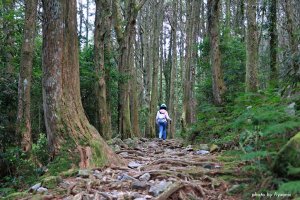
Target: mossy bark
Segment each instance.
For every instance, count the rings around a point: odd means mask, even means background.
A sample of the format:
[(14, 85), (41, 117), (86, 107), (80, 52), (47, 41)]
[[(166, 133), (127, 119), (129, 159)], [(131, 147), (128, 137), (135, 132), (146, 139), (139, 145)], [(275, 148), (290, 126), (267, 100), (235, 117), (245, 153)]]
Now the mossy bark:
[(37, 4), (38, 6), (37, 0), (29, 0), (25, 2), (25, 15), (24, 30), (23, 37), (24, 37), (22, 46), (21, 55), (20, 71), (19, 75), (18, 92), (18, 107), (16, 129), (16, 133), (22, 135), (21, 145), (23, 150), (27, 152), (31, 149), (32, 142), (31, 127), (31, 118), (30, 114), (31, 100), (31, 79), (34, 48), (35, 30), (36, 24), (37, 8)]
[(299, 178), (300, 176), (300, 171), (295, 169), (300, 169), (300, 132), (290, 139), (288, 143), (284, 145), (282, 149), (279, 152), (274, 162), (273, 167), (274, 172), (282, 176)]
[(221, 55), (220, 48), (219, 27), (219, 21), (220, 11), (221, 1), (217, 0), (212, 0), (208, 1), (208, 30), (211, 48), (210, 54), (211, 56), (211, 62), (212, 78), (213, 100), (216, 105), (220, 105), (223, 104), (224, 100), (224, 96), (226, 89), (225, 83), (223, 77), (223, 72), (221, 66)]
[(76, 28), (77, 24), (76, 19), (76, 1), (58, 0), (49, 1), (43, 0), (44, 19), (43, 28), (43, 101), (48, 142), (52, 157), (59, 155), (67, 154), (71, 160), (79, 160), (70, 158), (80, 155), (80, 163), (74, 163), (82, 168), (86, 168), (110, 164), (119, 165), (123, 162), (108, 146), (94, 127), (90, 125), (87, 118), (84, 113), (83, 107), (81, 102), (79, 78), (79, 73), (78, 42)]

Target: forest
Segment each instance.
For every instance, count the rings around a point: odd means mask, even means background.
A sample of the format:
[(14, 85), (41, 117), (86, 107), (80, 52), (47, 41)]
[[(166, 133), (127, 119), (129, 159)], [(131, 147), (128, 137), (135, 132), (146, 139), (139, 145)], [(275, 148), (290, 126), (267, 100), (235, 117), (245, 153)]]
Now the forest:
[[(76, 0), (0, 0), (0, 199), (63, 199), (67, 200), (104, 199), (160, 200), (175, 199), (300, 199), (300, 10), (299, 0)], [(164, 123), (158, 121), (163, 109)], [(162, 135), (166, 130), (167, 139)]]

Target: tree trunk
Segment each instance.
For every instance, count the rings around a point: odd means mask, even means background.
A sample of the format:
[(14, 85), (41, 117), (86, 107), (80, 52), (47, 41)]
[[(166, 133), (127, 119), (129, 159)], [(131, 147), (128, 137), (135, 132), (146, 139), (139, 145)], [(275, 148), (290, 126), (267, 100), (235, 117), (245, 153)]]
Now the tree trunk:
[(185, 69), (185, 75), (183, 93), (184, 91), (183, 98), (183, 105), (182, 120), (183, 129), (184, 131), (187, 127), (187, 126), (191, 124), (192, 120), (191, 99), (192, 95), (191, 80), (192, 79), (191, 75), (192, 55), (193, 35), (194, 30), (193, 15), (195, 9), (194, 6), (194, 1), (196, 0), (191, 0), (187, 1), (187, 15), (186, 36), (186, 47), (185, 64), (186, 62)]
[(33, 55), (34, 49), (36, 24), (37, 8), (37, 0), (25, 0), (25, 14), (24, 35), (22, 48), (21, 53), (21, 60), (19, 77), (18, 92), (18, 109), (17, 118), (16, 131), (17, 135), (21, 134), (22, 138), (21, 144), (23, 151), (30, 151), (32, 143), (31, 126), (30, 108), (31, 104), (31, 97), (30, 93), (31, 89), (32, 69)]
[(79, 166), (82, 168), (101, 166), (105, 164), (112, 164), (119, 165), (123, 162), (108, 146), (93, 126), (91, 126), (86, 117), (82, 106), (80, 94), (79, 73), (78, 42), (76, 30), (77, 26), (76, 13), (76, 1), (60, 0), (51, 0), (53, 1), (42, 0), (44, 13), (43, 28), (43, 101), (48, 143), (52, 156), (68, 155), (67, 158), (74, 162), (78, 162), (76, 155), (80, 155), (80, 161)]
[(158, 3), (155, 3), (155, 6), (159, 9), (155, 9), (153, 24), (153, 46), (152, 50), (153, 64), (152, 84), (151, 91), (151, 96), (149, 114), (149, 121), (148, 125), (149, 127), (148, 131), (147, 136), (153, 138), (156, 136), (156, 130), (155, 119), (157, 110), (158, 96), (158, 79), (159, 59), (159, 43), (160, 23), (160, 10), (162, 4), (163, 6), (164, 1), (162, 1)]
[(174, 0), (172, 4), (172, 11), (173, 11), (172, 15), (171, 33), (172, 43), (171, 41), (172, 47), (172, 59), (171, 70), (170, 75), (171, 73), (170, 82), (170, 87), (168, 103), (169, 107), (169, 114), (172, 120), (172, 122), (170, 125), (170, 137), (174, 139), (175, 134), (176, 120), (176, 114), (175, 110), (176, 106), (176, 99), (175, 95), (176, 83), (177, 61), (177, 13), (178, 3), (177, 5), (177, 0)]
[(256, 0), (248, 0), (247, 5), (247, 38), (246, 47), (247, 45), (246, 52), (247, 56), (246, 57), (246, 92), (256, 92), (258, 89), (258, 38), (257, 34), (256, 13)]
[(269, 3), (270, 3), (269, 20), (269, 27), (270, 43), (269, 41), (270, 49), (270, 70), (271, 68), (270, 83), (271, 87), (273, 87), (277, 88), (278, 86), (278, 78), (279, 76), (277, 62), (277, 52), (278, 44), (277, 27), (276, 29), (277, 23), (277, 0), (270, 0)]
[(286, 16), (286, 24), (285, 24), (288, 35), (288, 38), (290, 50), (291, 67), (289, 70), (288, 75), (293, 77), (297, 77), (297, 79), (293, 81), (294, 83), (292, 84), (299, 84), (300, 64), (299, 65), (298, 55), (297, 57), (299, 50), (299, 41), (297, 38), (297, 27), (298, 27), (295, 20), (295, 15), (296, 10), (293, 1), (284, 0), (284, 9)]
[(90, 4), (89, 0), (86, 0), (86, 19), (85, 26), (86, 36), (85, 40), (86, 38), (85, 43), (86, 41), (85, 45), (86, 49), (88, 47), (89, 39), (89, 33), (88, 35), (89, 29), (89, 8), (90, 10), (89, 6), (89, 2)]
[(210, 38), (211, 54), (210, 52), (212, 71), (212, 76), (213, 96), (213, 100), (216, 105), (220, 105), (222, 104), (224, 100), (223, 96), (226, 90), (225, 84), (223, 79), (223, 75), (221, 67), (221, 59), (219, 45), (219, 20), (220, 4), (220, 0), (208, 0), (208, 29)]
[(78, 12), (79, 16), (79, 46), (81, 47), (82, 36), (83, 22), (84, 18), (83, 9), (83, 5), (82, 0), (79, 0), (79, 14)]
[(134, 50), (133, 47), (135, 35), (135, 29), (137, 14), (144, 4), (146, 0), (140, 1), (138, 5), (135, 0), (131, 0), (126, 2), (125, 16), (126, 24), (124, 32), (122, 30), (122, 17), (120, 11), (121, 8), (119, 0), (115, 0), (117, 1), (113, 1), (113, 12), (115, 32), (116, 32), (120, 55), (118, 60), (119, 72), (124, 76), (122, 80), (119, 81), (119, 131), (121, 134), (122, 139), (129, 138), (133, 136), (131, 121), (130, 108), (130, 101), (129, 97), (130, 89), (130, 78), (134, 79), (137, 77), (130, 77), (132, 73), (132, 69), (130, 60), (130, 56), (134, 56), (130, 52)]
[(111, 16), (110, 2), (107, 0), (96, 0), (96, 12), (95, 21), (94, 44), (94, 58), (96, 73), (98, 80), (96, 84), (97, 106), (97, 112), (99, 127), (99, 131), (102, 136), (107, 140), (111, 139), (112, 132), (109, 118), (108, 114), (107, 93), (106, 83), (105, 56), (105, 47), (106, 47), (105, 43), (110, 43), (111, 20), (110, 22)]
[(131, 92), (131, 98), (132, 106), (131, 104), (132, 112), (132, 126), (133, 136), (138, 137), (140, 137), (139, 117), (139, 103), (138, 98), (139, 92), (137, 84), (137, 75), (138, 75), (137, 71), (137, 66), (134, 65), (134, 52), (132, 47), (131, 56), (127, 59), (131, 59), (129, 60), (129, 64), (131, 67)]
[(14, 20), (15, 16), (14, 10), (15, 4), (15, 0), (10, 0), (12, 1), (2, 1), (3, 3), (4, 10), (7, 16), (11, 16), (9, 17), (10, 19), (9, 20), (5, 20), (5, 24), (3, 21), (3, 29), (2, 27), (4, 39), (2, 39), (4, 42), (5, 51), (3, 51), (4, 62), (4, 66), (6, 70), (7, 74), (11, 75), (14, 73), (15, 69), (14, 62), (14, 58), (15, 54), (13, 46), (15, 45), (14, 30), (15, 32), (15, 22)]

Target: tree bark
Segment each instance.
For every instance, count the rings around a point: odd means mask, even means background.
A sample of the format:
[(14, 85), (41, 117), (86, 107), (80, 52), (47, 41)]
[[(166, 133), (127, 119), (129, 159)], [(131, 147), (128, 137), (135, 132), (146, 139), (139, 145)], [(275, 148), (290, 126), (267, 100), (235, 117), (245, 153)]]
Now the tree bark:
[(10, 20), (6, 20), (6, 23), (3, 23), (3, 29), (2, 27), (3, 32), (4, 40), (3, 38), (4, 43), (5, 51), (3, 51), (4, 63), (5, 68), (8, 75), (12, 75), (14, 72), (15, 71), (14, 60), (15, 53), (14, 52), (15, 49), (13, 47), (15, 43), (15, 38), (13, 37), (15, 29), (15, 19), (14, 21), (15, 15), (14, 11), (15, 5), (15, 0), (10, 0), (12, 1), (3, 1), (3, 5), (4, 11), (7, 16), (12, 16), (14, 17), (10, 17)]
[(246, 92), (256, 92), (258, 89), (258, 38), (257, 33), (256, 12), (256, 0), (248, 0), (247, 3), (247, 27), (246, 58)]
[(96, 12), (95, 21), (94, 44), (94, 52), (95, 56), (94, 58), (96, 73), (98, 80), (96, 84), (97, 106), (97, 114), (99, 122), (99, 131), (102, 136), (107, 140), (111, 139), (112, 134), (110, 122), (108, 114), (109, 114), (108, 109), (109, 109), (107, 101), (107, 93), (106, 95), (107, 90), (106, 81), (105, 58), (105, 51), (106, 43), (110, 42), (111, 21), (111, 17), (110, 0), (96, 0)]
[(191, 88), (192, 82), (192, 74), (191, 76), (192, 70), (191, 72), (192, 64), (192, 51), (193, 41), (194, 23), (193, 18), (195, 10), (194, 6), (195, 4), (195, 0), (191, 0), (187, 1), (187, 15), (186, 36), (186, 47), (185, 64), (186, 62), (185, 69), (185, 77), (183, 87), (184, 85), (183, 92), (184, 92), (183, 97), (183, 102), (182, 123), (184, 131), (190, 124), (191, 124), (192, 120), (191, 99), (192, 101), (192, 86)]
[(223, 96), (226, 90), (225, 84), (223, 79), (223, 75), (221, 67), (221, 59), (219, 45), (219, 20), (220, 4), (220, 0), (208, 0), (208, 29), (210, 38), (211, 50), (210, 54), (211, 60), (212, 74), (213, 100), (216, 105), (220, 105), (224, 103), (224, 98)]
[(278, 75), (277, 56), (278, 43), (277, 26), (277, 0), (270, 0), (269, 3), (270, 3), (269, 20), (269, 33), (270, 39), (269, 43), (270, 47), (270, 67), (271, 71), (270, 80), (270, 85), (273, 87), (277, 88), (278, 86), (278, 81), (279, 73)]
[(25, 18), (23, 38), (23, 43), (21, 51), (21, 58), (19, 78), (18, 91), (18, 107), (17, 118), (16, 131), (17, 135), (21, 135), (22, 139), (21, 144), (23, 150), (27, 152), (31, 149), (32, 144), (31, 121), (30, 113), (31, 101), (31, 95), (30, 93), (31, 89), (32, 69), (33, 55), (34, 49), (36, 24), (37, 10), (37, 0), (25, 0)]
[(97, 130), (89, 123), (86, 117), (82, 106), (80, 93), (79, 74), (78, 42), (76, 29), (77, 25), (76, 14), (76, 1), (60, 0), (51, 0), (53, 1), (42, 0), (44, 13), (43, 26), (43, 101), (45, 121), (47, 133), (48, 143), (52, 157), (58, 156), (64, 153), (74, 162), (78, 161), (74, 157), (80, 154), (80, 160), (79, 167), (84, 168), (102, 166), (106, 164), (112, 164), (119, 165), (123, 162), (108, 146), (99, 134)]
[(156, 126), (155, 119), (157, 110), (158, 98), (158, 78), (159, 58), (159, 44), (160, 22), (160, 14), (161, 8), (164, 2), (165, 1), (160, 1), (159, 3), (155, 2), (155, 6), (159, 9), (155, 9), (153, 24), (153, 47), (152, 51), (153, 63), (153, 70), (152, 79), (151, 96), (149, 112), (149, 118), (148, 127), (149, 125), (147, 136), (153, 138), (156, 136)]
[(172, 47), (172, 59), (171, 70), (170, 75), (171, 73), (170, 82), (170, 87), (168, 104), (169, 106), (169, 114), (172, 120), (172, 122), (170, 125), (170, 137), (174, 139), (175, 134), (176, 120), (176, 111), (175, 113), (176, 101), (175, 92), (176, 86), (176, 82), (177, 62), (177, 14), (178, 5), (177, 0), (174, 0), (172, 4), (172, 16), (171, 33), (172, 43), (171, 41)]
[(86, 36), (85, 45), (86, 49), (88, 47), (89, 39), (89, 33), (88, 35), (89, 29), (89, 8), (90, 10), (89, 5), (90, 4), (89, 0), (86, 0), (86, 16), (85, 27), (86, 31), (85, 29), (86, 33), (85, 32)]
[[(126, 1), (125, 6), (126, 10), (125, 17), (126, 23), (124, 32), (122, 29), (122, 18), (120, 10), (120, 4), (119, 0), (115, 0), (117, 1), (113, 1), (113, 8), (114, 26), (119, 46), (120, 55), (118, 60), (119, 72), (124, 76), (122, 80), (119, 81), (119, 131), (121, 134), (122, 139), (129, 138), (133, 137), (133, 133), (131, 121), (132, 116), (130, 114), (130, 101), (129, 97), (130, 91), (130, 78), (135, 79), (137, 77), (131, 77), (132, 73), (132, 69), (130, 61), (130, 56), (134, 56), (130, 52), (134, 50), (133, 47), (135, 35), (135, 27), (137, 15), (140, 10), (144, 4), (146, 0), (143, 0), (138, 3), (134, 0)], [(139, 108), (133, 108), (136, 110)], [(136, 123), (135, 126), (139, 126)], [(140, 129), (134, 129), (137, 131)], [(133, 106), (137, 106), (136, 104)]]

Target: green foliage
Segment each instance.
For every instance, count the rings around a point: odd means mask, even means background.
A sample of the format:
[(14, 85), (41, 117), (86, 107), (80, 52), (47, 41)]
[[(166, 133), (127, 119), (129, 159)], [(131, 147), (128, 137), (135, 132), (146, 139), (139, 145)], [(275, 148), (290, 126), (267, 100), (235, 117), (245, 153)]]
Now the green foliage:
[(32, 145), (32, 149), (31, 154), (32, 154), (32, 158), (35, 162), (35, 163), (39, 164), (39, 163), (43, 165), (44, 166), (48, 163), (49, 159), (48, 145), (46, 136), (44, 135), (46, 134), (40, 134), (38, 141)]
[[(238, 37), (230, 36), (223, 34), (220, 41), (221, 61), (221, 67), (223, 71), (225, 84), (227, 88), (227, 93), (231, 94), (226, 98), (233, 98), (242, 90), (244, 90), (245, 73), (246, 51), (245, 45), (243, 41)], [(201, 53), (198, 63), (198, 71), (199, 69), (198, 78), (200, 81), (197, 86), (197, 97), (199, 102), (212, 102), (212, 81), (211, 77), (210, 52), (210, 48), (209, 39), (205, 38), (203, 42), (199, 45), (199, 49)]]
[(33, 162), (29, 159), (28, 160), (28, 155), (22, 151), (23, 150), (18, 147), (11, 147), (7, 149), (6, 150), (1, 156), (9, 171), (9, 175), (3, 178), (4, 180), (3, 187), (8, 187), (19, 188), (25, 185), (32, 183), (37, 178), (36, 167)]
[(280, 185), (278, 190), (276, 190), (280, 193), (284, 193), (288, 194), (287, 193), (295, 195), (296, 194), (300, 194), (300, 181), (289, 181), (291, 182), (287, 182)]

